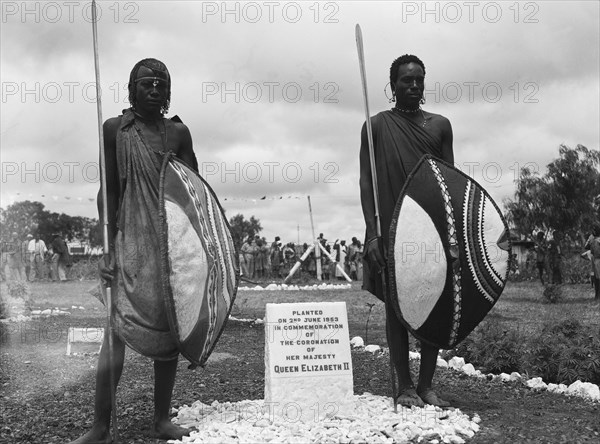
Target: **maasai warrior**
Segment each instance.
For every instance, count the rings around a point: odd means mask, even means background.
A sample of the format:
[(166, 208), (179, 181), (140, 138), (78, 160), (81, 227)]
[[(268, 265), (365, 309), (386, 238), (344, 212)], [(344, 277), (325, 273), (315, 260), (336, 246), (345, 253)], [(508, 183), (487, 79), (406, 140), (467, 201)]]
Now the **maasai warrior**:
[(593, 281), (595, 292), (595, 300), (600, 302), (600, 225), (596, 224), (592, 230), (592, 234), (589, 238), (586, 244), (586, 248), (589, 248), (591, 255), (590, 259), (592, 264), (593, 276)]
[[(390, 71), (390, 86), (397, 105), (391, 110), (380, 113), (371, 118), (379, 195), (379, 207), (382, 238), (377, 237), (373, 189), (366, 124), (362, 127), (360, 158), (360, 178), (361, 200), (366, 226), (363, 278), (363, 287), (383, 301), (387, 298), (383, 293), (382, 274), (389, 285), (386, 267), (386, 252), (389, 242), (389, 232), (394, 209), (408, 175), (423, 155), (429, 154), (453, 164), (452, 133), (450, 122), (445, 117), (424, 111), (420, 106), (423, 101), (425, 70), (423, 62), (414, 55), (404, 55), (393, 62)], [(399, 392), (398, 403), (405, 406), (421, 406), (425, 403), (438, 406), (448, 406), (447, 402), (439, 398), (431, 388), (439, 349), (425, 343), (421, 343), (421, 364), (418, 383), (415, 389), (410, 373), (408, 333), (395, 314), (393, 307), (387, 309), (389, 326), (388, 343), (395, 357), (394, 365), (399, 379)]]
[[(178, 364), (178, 348), (169, 328), (161, 281), (159, 237), (159, 176), (164, 153), (170, 151), (197, 171), (197, 165), (189, 129), (176, 117), (170, 120), (163, 118), (170, 105), (171, 77), (165, 65), (156, 59), (144, 59), (136, 64), (131, 72), (128, 86), (131, 108), (124, 111), (123, 115), (107, 120), (104, 124), (108, 220), (111, 257), (104, 257), (99, 267), (101, 278), (111, 283), (114, 308), (114, 349), (113, 362), (116, 385), (123, 370), (125, 345), (154, 360), (155, 381), (154, 394), (154, 435), (161, 439), (178, 439), (188, 434), (188, 430), (173, 424), (169, 419), (171, 398)], [(96, 385), (95, 418), (91, 431), (77, 440), (76, 443), (112, 442), (109, 430), (111, 410), (108, 334), (105, 335), (98, 363)], [(101, 194), (97, 205), (102, 214)]]

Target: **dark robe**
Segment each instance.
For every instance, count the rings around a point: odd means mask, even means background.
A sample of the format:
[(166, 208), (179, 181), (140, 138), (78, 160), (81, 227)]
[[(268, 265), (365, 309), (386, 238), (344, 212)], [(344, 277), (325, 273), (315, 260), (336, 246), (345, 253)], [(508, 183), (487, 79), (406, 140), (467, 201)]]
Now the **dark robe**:
[[(408, 176), (423, 155), (429, 154), (442, 159), (442, 141), (439, 136), (431, 134), (428, 129), (420, 126), (404, 117), (401, 113), (392, 111), (384, 111), (371, 118), (379, 198), (379, 208), (381, 228), (384, 245), (387, 251), (389, 247), (389, 232), (392, 218), (397, 201)], [(381, 284), (381, 275), (373, 271), (366, 256), (363, 259), (363, 289), (367, 290), (383, 301), (384, 297)], [(361, 139), (361, 150), (369, 150), (366, 134), (366, 126), (363, 126), (363, 135)], [(370, 236), (367, 232), (365, 240), (365, 249)], [(369, 171), (369, 184), (371, 184), (371, 175)]]
[[(131, 110), (126, 110), (123, 115), (116, 142), (117, 162), (121, 193), (117, 218), (117, 233), (115, 241), (116, 263), (116, 272), (112, 290), (115, 310), (115, 328), (120, 338), (130, 347), (144, 356), (159, 360), (170, 360), (178, 355), (177, 345), (170, 331), (162, 288), (159, 237), (160, 223), (158, 214), (159, 202), (159, 179), (163, 156), (168, 147), (151, 146), (143, 135), (143, 123), (136, 121), (135, 116)], [(174, 124), (170, 120), (164, 119), (167, 130)]]

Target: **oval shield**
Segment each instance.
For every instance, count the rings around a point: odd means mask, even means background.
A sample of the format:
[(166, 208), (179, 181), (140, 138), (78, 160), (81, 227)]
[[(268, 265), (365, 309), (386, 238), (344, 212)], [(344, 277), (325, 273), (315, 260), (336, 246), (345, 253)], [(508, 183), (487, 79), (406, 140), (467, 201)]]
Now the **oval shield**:
[(239, 267), (229, 225), (215, 194), (201, 176), (173, 155), (167, 155), (162, 167), (160, 181), (160, 199), (162, 278), (170, 329), (178, 344), (180, 353), (195, 366), (203, 366), (213, 349), (225, 325), (234, 302), (239, 281)]
[(389, 268), (391, 302), (402, 323), (418, 338), (439, 348), (452, 349), (477, 326), (497, 301), (505, 286), (509, 268), (508, 264), (511, 253), (507, 224), (499, 209), (487, 192), (475, 181), (451, 165), (427, 155), (422, 158), (408, 177), (396, 206), (390, 229)]

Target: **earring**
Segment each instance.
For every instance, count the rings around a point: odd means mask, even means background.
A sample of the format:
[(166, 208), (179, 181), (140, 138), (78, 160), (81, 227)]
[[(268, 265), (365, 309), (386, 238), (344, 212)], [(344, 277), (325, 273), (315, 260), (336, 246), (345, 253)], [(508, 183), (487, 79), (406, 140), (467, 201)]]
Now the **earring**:
[(424, 95), (420, 100), (419, 103), (422, 105), (424, 105), (426, 102)]
[(390, 85), (390, 89), (391, 87), (390, 81), (385, 85), (384, 89), (384, 93), (386, 97), (387, 98), (389, 103), (391, 103), (395, 102), (395, 95), (393, 89), (392, 92), (392, 97), (390, 98), (387, 93), (387, 85)]

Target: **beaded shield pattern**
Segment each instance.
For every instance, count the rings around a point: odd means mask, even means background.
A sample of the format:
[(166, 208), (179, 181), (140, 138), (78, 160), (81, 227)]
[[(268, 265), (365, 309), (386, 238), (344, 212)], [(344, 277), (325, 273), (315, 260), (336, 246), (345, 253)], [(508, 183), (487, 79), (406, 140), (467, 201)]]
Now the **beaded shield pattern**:
[(193, 170), (173, 156), (166, 156), (161, 173), (160, 202), (162, 228), (161, 251), (163, 262), (163, 284), (171, 329), (177, 340), (180, 352), (194, 365), (204, 365), (216, 343), (226, 323), (235, 298), (239, 277), (239, 268), (230, 229), (218, 200), (206, 182)]
[(451, 165), (427, 155), (422, 158), (408, 177), (396, 206), (390, 229), (389, 267), (391, 301), (401, 321), (418, 338), (440, 348), (453, 348), (479, 324), (498, 299), (506, 283), (510, 253), (507, 225), (502, 214), (492, 199), (478, 183)]

